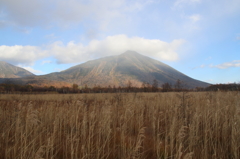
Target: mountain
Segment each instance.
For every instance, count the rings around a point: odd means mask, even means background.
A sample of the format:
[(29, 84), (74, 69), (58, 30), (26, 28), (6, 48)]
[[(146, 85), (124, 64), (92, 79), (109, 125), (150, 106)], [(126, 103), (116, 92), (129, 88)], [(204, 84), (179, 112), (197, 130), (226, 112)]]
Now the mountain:
[(33, 86), (38, 86), (42, 87), (47, 86), (52, 86), (59, 87), (66, 86), (71, 87), (71, 84), (68, 83), (63, 81), (57, 81), (45, 79), (42, 79), (30, 72), (24, 69), (10, 64), (6, 62), (0, 61), (0, 83), (14, 84), (25, 85), (29, 84)]
[(154, 79), (156, 79), (160, 85), (167, 82), (171, 84), (175, 84), (178, 79), (184, 82), (185, 87), (191, 88), (200, 87), (206, 87), (210, 84), (200, 81), (196, 80), (187, 76), (171, 67), (161, 62), (140, 54), (136, 52), (132, 51), (127, 51), (121, 55), (115, 56), (111, 56), (102, 58), (95, 60), (89, 61), (85, 63), (72, 67), (64, 71), (41, 76), (40, 78), (66, 82), (71, 83), (75, 83), (81, 86), (89, 85), (87, 86), (91, 87), (96, 85), (105, 86), (126, 86), (130, 80), (133, 86), (141, 86), (143, 82), (146, 82), (152, 84)]
[(25, 85), (30, 85), (38, 87), (48, 87), (53, 86), (57, 88), (60, 88), (64, 86), (67, 87), (71, 87), (72, 85), (72, 84), (62, 81), (49, 80), (49, 79), (40, 78), (37, 76), (28, 76), (30, 77), (16, 78), (0, 78), (0, 84), (3, 83), (8, 84)]
[(18, 78), (31, 76), (35, 76), (34, 74), (24, 69), (10, 64), (6, 62), (0, 61), (0, 78)]

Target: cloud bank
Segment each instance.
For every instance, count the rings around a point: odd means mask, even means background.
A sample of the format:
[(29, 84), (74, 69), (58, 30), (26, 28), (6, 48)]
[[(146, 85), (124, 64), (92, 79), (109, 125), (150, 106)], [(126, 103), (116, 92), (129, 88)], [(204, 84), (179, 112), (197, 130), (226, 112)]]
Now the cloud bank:
[(84, 21), (97, 21), (103, 23), (102, 25), (106, 25), (110, 20), (117, 18), (124, 18), (128, 13), (140, 10), (151, 2), (150, 0), (138, 0), (134, 1), (122, 0), (100, 0), (91, 0), (87, 1), (85, 0), (81, 1), (77, 0), (24, 0), (19, 1), (13, 0), (0, 0), (0, 19), (2, 16), (3, 21), (0, 21), (0, 25), (13, 25), (30, 27), (39, 26), (46, 27), (50, 27), (57, 24), (60, 26), (65, 25), (69, 25), (75, 23), (80, 23)]
[(0, 59), (3, 61), (7, 61), (14, 64), (24, 64), (31, 65), (37, 60), (45, 57), (48, 56), (48, 52), (44, 50), (41, 50), (41, 48), (36, 46), (23, 46), (19, 45), (11, 46), (2, 45), (1, 47), (0, 45)]
[(173, 41), (169, 43), (156, 39), (147, 39), (139, 37), (129, 37), (125, 35), (117, 35), (113, 36), (108, 36), (102, 40), (93, 40), (89, 42), (86, 46), (80, 43), (76, 43), (72, 40), (65, 45), (60, 41), (55, 42), (47, 46), (42, 47), (32, 46), (22, 46), (18, 45), (14, 46), (0, 46), (0, 59), (16, 64), (20, 64), (29, 65), (33, 63), (38, 60), (48, 57), (54, 57), (58, 63), (79, 63), (98, 58), (106, 56), (115, 55), (121, 54), (127, 50), (133, 50), (140, 53), (144, 55), (153, 57), (159, 60), (174, 61), (179, 60), (178, 49), (186, 42), (182, 39), (173, 40)]
[[(177, 50), (184, 42), (182, 39), (178, 40), (174, 40), (170, 43), (155, 39), (151, 40), (138, 37), (134, 37), (130, 38), (125, 35), (118, 35), (114, 36), (109, 36), (102, 40), (101, 41), (97, 40), (92, 40), (86, 47), (81, 44), (77, 44), (73, 42), (69, 42), (66, 46), (59, 42), (54, 43), (50, 48), (59, 63), (67, 63), (80, 62), (84, 61), (98, 57), (101, 57), (120, 54), (128, 50), (133, 50), (142, 54), (156, 58), (160, 60), (174, 61), (178, 59), (178, 55)], [(67, 57), (63, 55), (67, 53)]]

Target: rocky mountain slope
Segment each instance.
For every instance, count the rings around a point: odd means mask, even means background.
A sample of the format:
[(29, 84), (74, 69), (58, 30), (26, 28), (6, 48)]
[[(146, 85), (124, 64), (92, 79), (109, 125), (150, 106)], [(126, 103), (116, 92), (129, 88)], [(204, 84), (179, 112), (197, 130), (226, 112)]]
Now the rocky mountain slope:
[(35, 76), (34, 74), (24, 69), (10, 64), (6, 62), (0, 61), (0, 78), (18, 78), (31, 76)]
[(105, 86), (126, 86), (130, 80), (133, 86), (141, 86), (143, 82), (152, 84), (153, 80), (156, 79), (160, 85), (167, 82), (173, 85), (178, 79), (184, 82), (185, 87), (191, 88), (200, 87), (204, 87), (209, 86), (209, 84), (189, 77), (169, 66), (161, 62), (142, 55), (136, 52), (132, 51), (126, 51), (126, 52), (117, 56), (111, 56), (90, 61), (70, 68), (64, 71), (56, 73), (53, 73), (46, 75), (40, 77), (51, 80), (62, 81), (70, 83), (75, 83), (81, 86), (89, 85), (87, 86), (91, 87), (96, 85)]

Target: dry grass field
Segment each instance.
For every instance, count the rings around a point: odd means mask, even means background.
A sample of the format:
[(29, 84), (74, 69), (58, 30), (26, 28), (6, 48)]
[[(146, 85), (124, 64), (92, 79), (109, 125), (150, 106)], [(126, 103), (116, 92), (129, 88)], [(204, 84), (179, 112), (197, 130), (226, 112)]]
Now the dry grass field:
[(0, 95), (0, 158), (5, 159), (110, 159), (192, 159), (240, 159), (240, 92), (214, 92), (186, 93), (180, 92), (178, 93), (131, 93), (121, 94), (115, 93), (109, 94), (70, 94), (64, 95), (60, 94), (30, 95)]

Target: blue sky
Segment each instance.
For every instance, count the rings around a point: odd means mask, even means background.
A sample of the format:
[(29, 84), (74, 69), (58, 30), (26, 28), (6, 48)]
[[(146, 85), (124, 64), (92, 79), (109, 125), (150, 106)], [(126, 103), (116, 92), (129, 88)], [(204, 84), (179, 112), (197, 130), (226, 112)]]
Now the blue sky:
[(22, 67), (38, 75), (61, 71), (77, 64), (102, 57), (121, 54), (127, 50), (134, 50), (142, 54), (153, 58), (163, 62), (169, 65), (183, 73), (193, 78), (214, 84), (221, 83), (240, 82), (240, 0), (130, 0), (24, 0), (0, 0), (0, 60)]

